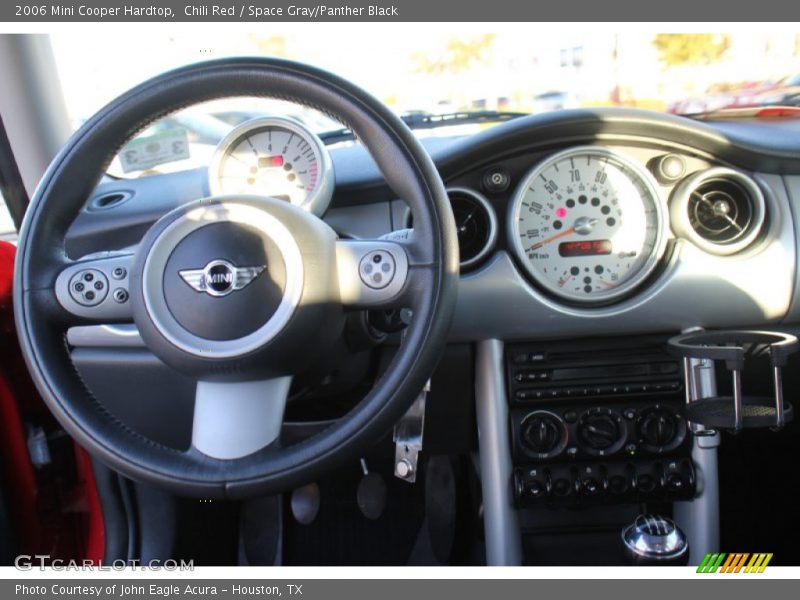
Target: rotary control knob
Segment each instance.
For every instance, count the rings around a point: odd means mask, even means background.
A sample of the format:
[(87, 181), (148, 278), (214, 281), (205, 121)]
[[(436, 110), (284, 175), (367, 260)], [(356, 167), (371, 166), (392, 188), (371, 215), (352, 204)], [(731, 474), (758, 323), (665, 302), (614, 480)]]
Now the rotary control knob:
[(637, 427), (642, 448), (650, 452), (660, 453), (674, 449), (684, 440), (686, 430), (684, 421), (680, 416), (664, 407), (657, 405), (642, 412), (637, 422)]
[(626, 429), (623, 418), (616, 412), (605, 408), (594, 408), (583, 414), (578, 423), (577, 428), (578, 438), (583, 450), (590, 454), (597, 456), (604, 456), (616, 452), (623, 446), (626, 436)]
[(545, 411), (535, 411), (525, 417), (520, 426), (520, 434), (522, 445), (529, 454), (538, 459), (547, 459), (559, 455), (567, 445), (567, 429), (562, 419), (555, 414)]

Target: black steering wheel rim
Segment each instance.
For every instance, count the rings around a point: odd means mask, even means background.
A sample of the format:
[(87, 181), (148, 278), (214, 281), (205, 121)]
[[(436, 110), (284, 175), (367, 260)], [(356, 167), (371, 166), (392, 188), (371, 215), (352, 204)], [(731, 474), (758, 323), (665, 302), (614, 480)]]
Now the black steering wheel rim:
[[(356, 457), (359, 451), (385, 433), (407, 408), (430, 375), (445, 344), (455, 304), (458, 270), (458, 251), (454, 223), (442, 182), (427, 152), (399, 118), (377, 100), (353, 84), (324, 71), (289, 61), (260, 58), (236, 58), (201, 63), (172, 71), (141, 84), (103, 108), (74, 134), (47, 170), (29, 208), (20, 235), (15, 272), (14, 300), (16, 324), (24, 357), (44, 401), (66, 430), (86, 449), (113, 468), (134, 479), (150, 482), (184, 495), (219, 498), (234, 498), (283, 491), (308, 481), (345, 460)], [(228, 96), (262, 96), (289, 100), (324, 111), (345, 123), (368, 148), (391, 188), (410, 205), (414, 218), (416, 240), (423, 240), (409, 247), (409, 260), (418, 273), (404, 294), (413, 301), (414, 318), (389, 368), (366, 397), (349, 414), (316, 436), (287, 448), (270, 447), (236, 460), (215, 459), (191, 450), (184, 452), (163, 446), (135, 432), (107, 411), (83, 383), (70, 358), (64, 334), (70, 320), (54, 297), (55, 278), (70, 261), (64, 246), (67, 231), (121, 145), (150, 123), (167, 114), (196, 103)]]

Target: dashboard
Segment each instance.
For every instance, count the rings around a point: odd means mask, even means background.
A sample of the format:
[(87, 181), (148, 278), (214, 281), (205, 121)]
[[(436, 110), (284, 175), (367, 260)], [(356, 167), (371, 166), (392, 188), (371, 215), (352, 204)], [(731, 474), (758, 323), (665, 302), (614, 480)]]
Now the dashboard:
[[(797, 221), (794, 216), (800, 196), (795, 124), (743, 121), (706, 124), (638, 110), (567, 111), (517, 119), (469, 136), (433, 137), (422, 140), (445, 180), (458, 229), (462, 269), (457, 310), (450, 338), (455, 342), (489, 339), (522, 340), (682, 330), (691, 327), (762, 326), (800, 319), (796, 273)], [(67, 250), (75, 259), (101, 249), (133, 247), (156, 219), (177, 205), (214, 193), (267, 193), (321, 215), (341, 237), (370, 239), (413, 227), (413, 215), (386, 185), (373, 161), (360, 145), (327, 148), (310, 130), (288, 119), (269, 118), (243, 123), (222, 141), (208, 168), (131, 180), (103, 181), (70, 231)]]
[[(792, 121), (741, 120), (704, 123), (666, 115), (630, 110), (577, 110), (521, 118), (469, 135), (439, 135), (421, 140), (445, 182), (459, 238), (461, 266), (457, 304), (447, 347), (432, 381), (425, 449), (472, 447), (477, 423), (486, 529), (500, 548), (521, 537), (525, 554), (538, 557), (537, 543), (554, 562), (568, 563), (576, 543), (549, 546), (562, 532), (575, 532), (575, 511), (540, 512), (541, 507), (614, 507), (609, 513), (592, 512), (578, 517), (587, 523), (627, 514), (633, 518), (642, 502), (675, 502), (675, 517), (701, 538), (694, 548), (713, 548), (717, 517), (716, 451), (695, 457), (696, 439), (686, 408), (686, 396), (699, 383), (664, 346), (668, 337), (690, 328), (766, 328), (800, 322), (797, 258), (800, 193), (800, 126)], [(130, 180), (103, 180), (69, 230), (66, 249), (73, 260), (103, 251), (133, 249), (157, 219), (177, 206), (214, 194), (269, 194), (321, 217), (341, 238), (363, 240), (411, 235), (415, 215), (388, 185), (364, 148), (357, 144), (329, 147), (299, 123), (272, 117), (244, 123), (223, 139), (208, 167)], [(175, 374), (146, 349), (133, 324), (74, 327), (67, 335), (76, 369), (101, 402), (131, 428), (172, 448), (187, 448), (191, 442), (195, 381)], [(359, 311), (326, 363), (298, 376), (287, 412), (287, 435), (299, 437), (337, 417), (379, 373), (395, 348), (361, 333), (375, 323)], [(364, 284), (379, 286), (394, 262), (371, 257), (357, 265)], [(207, 272), (190, 274), (222, 293), (239, 282), (218, 280), (211, 264)], [(620, 540), (618, 526), (606, 537), (610, 548)], [(520, 509), (518, 526), (507, 514), (512, 504)], [(465, 409), (474, 398), (475, 412)]]

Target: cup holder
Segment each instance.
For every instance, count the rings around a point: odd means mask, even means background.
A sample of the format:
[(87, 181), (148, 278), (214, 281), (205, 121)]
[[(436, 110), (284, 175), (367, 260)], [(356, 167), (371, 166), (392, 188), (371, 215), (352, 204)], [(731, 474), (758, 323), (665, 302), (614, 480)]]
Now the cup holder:
[[(727, 368), (731, 372), (733, 395), (697, 399), (687, 404), (687, 420), (714, 429), (724, 429), (737, 432), (744, 428), (765, 428), (780, 429), (793, 419), (793, 408), (783, 397), (781, 369), (786, 365), (789, 355), (798, 350), (798, 339), (793, 335), (776, 332), (748, 331), (729, 331), (707, 332), (703, 331), (672, 337), (668, 343), (671, 354), (684, 358), (705, 359), (724, 362)], [(769, 356), (772, 368), (774, 397), (746, 396), (742, 394), (741, 376), (746, 360), (761, 356)]]

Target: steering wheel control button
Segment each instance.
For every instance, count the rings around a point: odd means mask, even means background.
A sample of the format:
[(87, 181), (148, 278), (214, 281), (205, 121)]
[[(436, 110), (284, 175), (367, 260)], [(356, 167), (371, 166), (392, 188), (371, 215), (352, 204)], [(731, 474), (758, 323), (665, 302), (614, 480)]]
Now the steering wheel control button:
[(392, 281), (396, 272), (396, 267), (394, 258), (388, 251), (379, 249), (369, 252), (361, 259), (359, 267), (359, 272), (362, 282), (369, 287), (373, 289), (382, 289), (387, 287)]
[(113, 299), (117, 302), (122, 304), (128, 301), (129, 295), (126, 289), (120, 288), (116, 288), (113, 293)]
[(84, 269), (74, 274), (69, 283), (69, 292), (70, 296), (74, 301), (83, 306), (92, 307), (99, 305), (106, 298), (108, 291), (108, 281), (104, 273), (97, 269)]
[(113, 279), (118, 280), (123, 280), (127, 275), (127, 271), (125, 267), (117, 267), (112, 270), (111, 275)]

